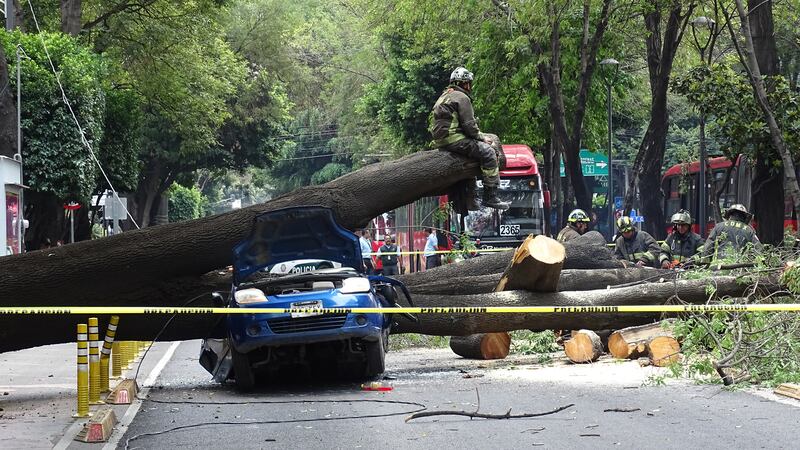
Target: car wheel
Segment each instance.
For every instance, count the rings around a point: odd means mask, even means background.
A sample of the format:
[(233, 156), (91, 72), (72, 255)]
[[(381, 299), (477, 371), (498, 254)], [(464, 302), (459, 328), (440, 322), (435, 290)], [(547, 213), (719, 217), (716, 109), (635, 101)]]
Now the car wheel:
[(251, 365), (247, 354), (241, 353), (231, 347), (231, 355), (235, 381), (237, 389), (244, 391), (251, 390), (255, 384), (255, 374)]
[(386, 353), (385, 340), (383, 333), (376, 342), (365, 343), (366, 368), (365, 375), (369, 378), (377, 377), (383, 373), (385, 369), (385, 355)]

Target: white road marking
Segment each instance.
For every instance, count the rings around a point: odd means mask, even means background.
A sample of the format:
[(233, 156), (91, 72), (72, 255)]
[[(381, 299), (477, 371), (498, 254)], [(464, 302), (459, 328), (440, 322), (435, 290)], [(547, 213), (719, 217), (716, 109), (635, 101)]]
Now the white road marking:
[(27, 385), (0, 385), (0, 390), (12, 392), (18, 389), (50, 389), (48, 388), (57, 389), (66, 389), (77, 390), (77, 386), (74, 384), (31, 384)]
[[(146, 398), (151, 386), (155, 381), (171, 358), (181, 342), (173, 342), (169, 348), (151, 371), (142, 388), (137, 396), (133, 401), (122, 418), (119, 422), (108, 442), (103, 446), (103, 450), (112, 450), (116, 448), (119, 442), (141, 407), (142, 401), (138, 397)], [(60, 440), (53, 448), (53, 450), (66, 450), (73, 441), (78, 432), (83, 428), (86, 420), (76, 420), (67, 430)]]
[(112, 450), (116, 449), (121, 439), (134, 419), (140, 408), (143, 402), (139, 398), (146, 398), (149, 393), (150, 388), (153, 384), (171, 358), (181, 342), (174, 342), (150, 373), (141, 390), (118, 424), (108, 442), (102, 448), (102, 450)]

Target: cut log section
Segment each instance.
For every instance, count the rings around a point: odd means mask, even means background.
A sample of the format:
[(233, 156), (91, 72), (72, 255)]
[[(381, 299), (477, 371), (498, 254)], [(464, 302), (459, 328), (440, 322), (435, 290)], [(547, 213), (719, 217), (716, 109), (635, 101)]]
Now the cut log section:
[(626, 328), (613, 332), (608, 339), (608, 348), (612, 356), (619, 359), (633, 359), (641, 356), (645, 356), (647, 342), (655, 337), (664, 336), (672, 337), (671, 325), (673, 321), (665, 321), (639, 326)]
[(573, 331), (571, 339), (565, 342), (564, 349), (566, 356), (574, 363), (584, 363), (596, 361), (603, 352), (603, 347), (601, 339), (594, 331), (588, 330), (581, 330), (577, 331)]
[(501, 277), (495, 291), (514, 290), (520, 289), (537, 292), (556, 292), (558, 285), (561, 271), (565, 258), (565, 249), (562, 244), (548, 237), (540, 235), (534, 237), (529, 235), (515, 251), (510, 263)]
[(465, 358), (486, 360), (493, 359), (504, 359), (509, 353), (511, 340), (509, 333), (505, 332), (495, 333), (475, 334), (467, 336), (455, 336), (450, 338), (450, 348), (456, 354)]
[(648, 341), (646, 346), (647, 348), (647, 354), (650, 359), (652, 365), (659, 367), (664, 367), (679, 361), (681, 357), (680, 350), (680, 346), (677, 340), (671, 336), (658, 336)]
[[(537, 236), (529, 235), (515, 251), (511, 260), (502, 275), (494, 290), (498, 292), (506, 290), (522, 290), (545, 292), (555, 292), (558, 286), (561, 270), (565, 257), (565, 248), (560, 243), (546, 236)], [(501, 359), (506, 357), (510, 350), (510, 335), (506, 332), (473, 335), (462, 338), (451, 337), (450, 347), (457, 354), (466, 358), (481, 359)], [(497, 346), (489, 355), (503, 355), (487, 357), (486, 345)]]

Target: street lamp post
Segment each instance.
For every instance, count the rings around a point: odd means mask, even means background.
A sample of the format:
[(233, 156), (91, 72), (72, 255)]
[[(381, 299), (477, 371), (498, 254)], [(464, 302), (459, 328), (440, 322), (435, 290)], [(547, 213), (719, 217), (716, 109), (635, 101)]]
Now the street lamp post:
[(614, 218), (615, 206), (614, 201), (613, 178), (612, 138), (613, 137), (612, 118), (612, 88), (617, 76), (619, 68), (619, 62), (611, 58), (606, 58), (599, 62), (607, 89), (607, 113), (608, 135), (608, 191), (607, 195), (608, 213), (608, 227), (609, 239), (613, 238)]
[[(705, 106), (701, 104), (700, 109), (699, 138), (700, 162), (699, 173), (699, 213), (697, 218), (701, 237), (705, 238), (707, 234), (707, 227), (708, 219), (707, 214), (708, 198), (706, 174), (707, 172), (707, 153), (705, 139)], [(693, 39), (703, 64), (709, 64), (712, 52), (709, 48), (712, 42), (716, 28), (715, 20), (702, 16), (691, 21)], [(698, 32), (702, 32), (708, 30), (708, 35), (707, 39), (698, 38)], [(707, 55), (708, 61), (706, 58), (706, 50), (709, 50)]]

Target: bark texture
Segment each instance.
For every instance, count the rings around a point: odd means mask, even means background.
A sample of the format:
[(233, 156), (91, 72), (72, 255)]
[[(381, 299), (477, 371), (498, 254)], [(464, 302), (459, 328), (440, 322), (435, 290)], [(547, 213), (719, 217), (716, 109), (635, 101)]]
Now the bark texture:
[(72, 36), (77, 36), (81, 30), (81, 22), (82, 0), (60, 0), (61, 24), (61, 31)]
[(615, 331), (610, 335), (608, 342), (609, 353), (616, 358), (622, 359), (637, 358), (643, 355), (646, 350), (645, 344), (654, 337), (665, 336), (673, 336), (669, 323), (660, 322), (627, 328)]
[(664, 3), (655, 1), (653, 6), (644, 16), (645, 26), (648, 32), (646, 39), (647, 58), (651, 95), (650, 120), (646, 132), (635, 159), (625, 201), (625, 208), (628, 212), (633, 206), (634, 195), (638, 192), (641, 199), (641, 209), (648, 219), (645, 223), (645, 231), (657, 238), (664, 238), (663, 195), (660, 184), (669, 120), (667, 101), (672, 65), (690, 15), (695, 7), (691, 2), (685, 9), (681, 2), (674, 2), (662, 34), (662, 10)]
[[(780, 243), (783, 239), (784, 205), (784, 196), (783, 175), (781, 171), (773, 166), (772, 161), (780, 157), (773, 147), (765, 152), (758, 152), (754, 166), (752, 184), (751, 211), (758, 223), (758, 235), (762, 242), (775, 245)], [(755, 55), (761, 74), (765, 76), (774, 76), (780, 73), (779, 61), (776, 44), (771, 0), (748, 0), (749, 20), (752, 36)]]

